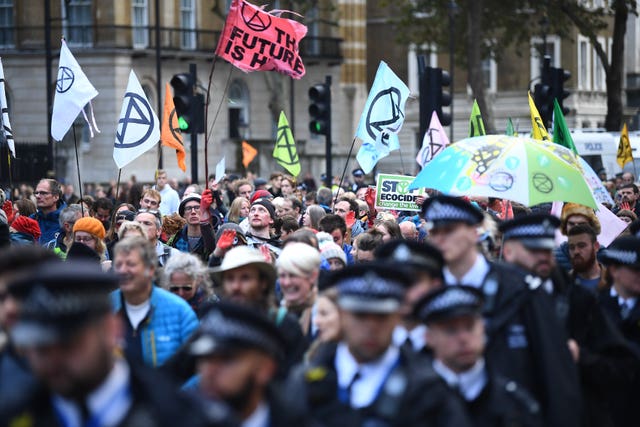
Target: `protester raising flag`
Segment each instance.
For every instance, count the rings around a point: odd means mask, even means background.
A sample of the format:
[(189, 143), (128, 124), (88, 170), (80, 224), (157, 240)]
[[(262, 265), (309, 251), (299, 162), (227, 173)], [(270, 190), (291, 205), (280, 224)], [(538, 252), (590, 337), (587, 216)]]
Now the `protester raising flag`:
[(184, 173), (186, 170), (185, 158), (186, 156), (185, 149), (181, 132), (178, 122), (178, 117), (176, 113), (169, 83), (166, 83), (165, 92), (165, 97), (162, 126), (161, 131), (161, 145), (176, 149), (177, 164)]
[(248, 168), (249, 164), (251, 163), (258, 153), (258, 150), (256, 149), (246, 141), (242, 141), (242, 163), (245, 169)]
[[(51, 126), (51, 135), (56, 141), (61, 141), (72, 125), (79, 113), (82, 112), (85, 120), (89, 126), (90, 134), (93, 138), (93, 130), (100, 132), (96, 124), (91, 100), (97, 96), (98, 92), (93, 86), (68, 48), (63, 38), (61, 44), (60, 55), (55, 97), (53, 107)], [(84, 108), (88, 103), (91, 119), (88, 118)]]
[(15, 145), (13, 137), (13, 134), (9, 118), (8, 110), (8, 106), (5, 89), (5, 81), (3, 67), (0, 57), (0, 104), (2, 115), (1, 114), (2, 129), (10, 151), (12, 156), (15, 158)]
[(567, 126), (563, 113), (557, 100), (554, 97), (554, 117), (553, 136), (554, 142), (567, 148), (577, 155), (578, 153), (574, 143), (570, 132)]
[(356, 135), (363, 143), (356, 157), (365, 173), (370, 173), (380, 159), (388, 156), (390, 152), (400, 148), (397, 134), (403, 125), (405, 117), (405, 105), (410, 93), (408, 88), (393, 72), (385, 62), (381, 61), (360, 120)]
[(273, 153), (273, 158), (292, 175), (296, 178), (300, 173), (301, 168), (294, 139), (287, 119), (283, 111), (281, 111), (279, 118), (275, 147)]
[(422, 167), (429, 162), (447, 146), (449, 145), (449, 140), (437, 115), (436, 111), (433, 111), (429, 127), (425, 133), (422, 144), (422, 146), (416, 157), (416, 162)]
[(620, 138), (617, 153), (617, 162), (622, 169), (628, 163), (633, 161), (632, 151), (630, 143), (627, 125), (625, 122), (622, 129), (620, 134)]
[(537, 140), (550, 141), (551, 139), (548, 133), (540, 115), (535, 104), (530, 92), (528, 92), (528, 96), (532, 126), (532, 138)]
[(479, 136), (486, 135), (485, 128), (481, 113), (477, 100), (474, 101), (470, 118), (470, 128), (469, 137)]
[(122, 168), (156, 145), (160, 139), (160, 126), (159, 121), (148, 100), (133, 70), (131, 70), (127, 87), (124, 97), (116, 134), (113, 157), (118, 169)]
[(305, 68), (299, 53), (299, 42), (307, 34), (307, 27), (296, 21), (279, 17), (243, 0), (233, 0), (228, 13), (223, 32), (219, 40), (215, 53), (238, 68), (246, 72), (255, 71), (277, 71), (298, 80), (305, 75)]

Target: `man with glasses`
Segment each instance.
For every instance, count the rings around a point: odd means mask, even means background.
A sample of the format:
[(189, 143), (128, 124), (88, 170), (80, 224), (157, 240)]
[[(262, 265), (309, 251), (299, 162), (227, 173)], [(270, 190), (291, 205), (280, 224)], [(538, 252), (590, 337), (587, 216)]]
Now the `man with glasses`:
[(203, 196), (192, 192), (181, 201), (178, 211), (180, 216), (186, 220), (186, 225), (177, 233), (168, 239), (167, 244), (172, 247), (177, 249), (182, 252), (194, 254), (200, 258), (204, 262), (208, 261), (209, 256), (213, 251), (215, 247), (215, 236), (210, 222), (209, 221), (210, 215), (208, 211), (209, 201), (212, 200), (212, 195), (210, 190), (206, 190)]
[(44, 245), (55, 238), (60, 231), (59, 215), (62, 209), (67, 206), (63, 202), (58, 206), (61, 194), (60, 185), (56, 180), (50, 179), (42, 179), (37, 185), (34, 194), (36, 198), (37, 212), (29, 216), (38, 222), (41, 231), (41, 235), (39, 239), (39, 244)]
[(139, 204), (141, 209), (147, 209), (158, 210), (162, 199), (160, 193), (153, 189), (149, 189), (144, 191), (140, 200)]
[(159, 266), (164, 266), (168, 260), (170, 256), (179, 252), (178, 250), (167, 245), (161, 242), (159, 239), (162, 229), (162, 223), (159, 211), (141, 208), (136, 216), (135, 220), (141, 224), (147, 235), (147, 239), (153, 246), (156, 252)]

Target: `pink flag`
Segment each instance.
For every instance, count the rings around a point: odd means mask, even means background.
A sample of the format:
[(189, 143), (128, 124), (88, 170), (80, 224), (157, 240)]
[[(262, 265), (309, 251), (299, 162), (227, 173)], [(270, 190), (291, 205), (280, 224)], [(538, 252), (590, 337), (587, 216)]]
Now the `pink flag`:
[(216, 50), (216, 54), (245, 72), (256, 71), (276, 71), (297, 79), (303, 77), (306, 71), (299, 53), (299, 42), (307, 34), (307, 27), (296, 21), (279, 17), (267, 12), (243, 0), (233, 0), (227, 18), (223, 32), (219, 40)]
[(429, 127), (425, 133), (423, 140), (422, 146), (416, 157), (416, 161), (422, 168), (429, 162), (449, 145), (449, 140), (440, 122), (436, 112), (434, 110)]

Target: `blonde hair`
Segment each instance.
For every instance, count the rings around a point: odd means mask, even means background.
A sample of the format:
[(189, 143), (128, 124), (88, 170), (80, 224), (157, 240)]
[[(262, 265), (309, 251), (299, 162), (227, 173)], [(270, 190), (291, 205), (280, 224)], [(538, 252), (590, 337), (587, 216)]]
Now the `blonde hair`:
[(230, 206), (228, 213), (227, 221), (238, 224), (240, 221), (240, 212), (242, 208), (242, 204), (245, 203), (250, 206), (249, 200), (244, 197), (239, 196), (234, 199)]
[(276, 262), (276, 266), (279, 272), (284, 271), (296, 276), (305, 277), (319, 271), (321, 261), (321, 257), (318, 250), (306, 244), (298, 242), (294, 242), (285, 246)]
[(131, 230), (140, 232), (142, 237), (146, 237), (147, 235), (142, 226), (138, 221), (124, 221), (121, 225), (117, 233), (119, 241), (123, 239), (126, 232)]

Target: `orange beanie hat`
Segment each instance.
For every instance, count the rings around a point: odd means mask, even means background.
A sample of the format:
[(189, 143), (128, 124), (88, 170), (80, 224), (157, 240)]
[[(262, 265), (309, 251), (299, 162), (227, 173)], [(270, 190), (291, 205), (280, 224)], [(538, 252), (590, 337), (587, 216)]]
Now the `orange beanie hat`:
[(91, 217), (83, 217), (76, 221), (73, 228), (73, 232), (82, 231), (86, 232), (96, 237), (101, 240), (105, 238), (106, 233), (105, 229), (103, 225), (98, 219)]

